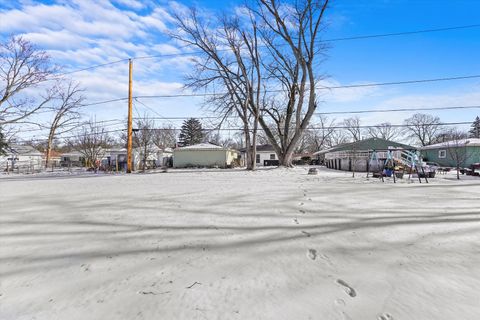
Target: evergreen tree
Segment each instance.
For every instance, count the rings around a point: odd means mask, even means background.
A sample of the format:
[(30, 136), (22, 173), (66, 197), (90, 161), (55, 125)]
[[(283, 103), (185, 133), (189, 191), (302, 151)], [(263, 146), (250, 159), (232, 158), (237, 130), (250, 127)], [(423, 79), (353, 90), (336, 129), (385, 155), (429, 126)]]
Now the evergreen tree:
[(480, 118), (478, 115), (473, 123), (472, 122), (471, 128), (469, 132), (469, 137), (472, 138), (480, 138)]
[(8, 146), (6, 141), (5, 140), (2, 130), (1, 126), (0, 128), (0, 155), (5, 155), (6, 153), (6, 149)]
[(197, 144), (202, 142), (204, 138), (204, 134), (202, 128), (201, 122), (198, 119), (192, 118), (184, 121), (183, 126), (182, 124), (181, 131), (179, 137), (179, 143), (181, 147)]

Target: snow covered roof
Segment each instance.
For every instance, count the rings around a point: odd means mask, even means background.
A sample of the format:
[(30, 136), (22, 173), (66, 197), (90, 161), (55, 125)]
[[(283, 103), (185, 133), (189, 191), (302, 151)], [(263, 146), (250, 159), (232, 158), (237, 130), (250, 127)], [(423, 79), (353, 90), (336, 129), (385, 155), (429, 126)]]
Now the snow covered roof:
[(28, 155), (33, 156), (42, 156), (42, 153), (36, 149), (31, 146), (25, 145), (11, 145), (6, 149), (10, 152), (14, 154), (20, 155), (24, 155), (24, 156)]
[(224, 147), (209, 143), (202, 143), (198, 144), (192, 145), (189, 146), (176, 148), (175, 151), (184, 151), (203, 150), (228, 150), (228, 148), (224, 148)]
[(454, 147), (465, 146), (480, 147), (480, 138), (471, 138), (467, 139), (464, 139), (439, 143), (422, 147), (419, 149), (424, 150)]

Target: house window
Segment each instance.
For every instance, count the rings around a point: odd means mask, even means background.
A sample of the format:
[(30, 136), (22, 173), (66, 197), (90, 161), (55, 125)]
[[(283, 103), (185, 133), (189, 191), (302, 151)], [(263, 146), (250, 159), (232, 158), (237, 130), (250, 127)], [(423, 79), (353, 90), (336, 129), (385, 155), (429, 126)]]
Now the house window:
[(260, 154), (256, 154), (256, 163), (259, 164), (260, 162)]
[(275, 154), (270, 154), (270, 160), (275, 160)]
[(438, 153), (438, 158), (442, 159), (446, 158), (446, 150), (439, 150)]

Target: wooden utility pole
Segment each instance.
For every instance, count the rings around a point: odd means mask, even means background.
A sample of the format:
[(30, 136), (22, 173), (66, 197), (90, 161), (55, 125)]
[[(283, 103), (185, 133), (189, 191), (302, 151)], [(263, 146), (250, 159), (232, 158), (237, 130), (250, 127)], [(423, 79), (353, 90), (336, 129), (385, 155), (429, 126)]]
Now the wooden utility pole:
[(129, 59), (129, 77), (128, 100), (128, 113), (127, 140), (127, 173), (131, 173), (132, 171), (132, 61), (133, 60)]

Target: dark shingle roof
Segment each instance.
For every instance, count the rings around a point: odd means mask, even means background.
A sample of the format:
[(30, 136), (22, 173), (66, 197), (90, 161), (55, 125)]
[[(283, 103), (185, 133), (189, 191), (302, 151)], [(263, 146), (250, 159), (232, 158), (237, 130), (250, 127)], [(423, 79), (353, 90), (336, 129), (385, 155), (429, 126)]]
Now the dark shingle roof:
[(405, 144), (399, 143), (392, 141), (379, 138), (370, 138), (351, 143), (341, 144), (326, 150), (322, 153), (327, 153), (340, 151), (355, 150), (361, 151), (378, 150), (387, 150), (389, 147), (400, 148), (411, 150), (416, 150), (416, 148)]
[[(263, 144), (265, 145), (258, 145), (256, 146), (256, 150), (262, 152), (273, 152), (275, 151), (272, 145), (268, 144)], [(242, 148), (238, 151), (243, 152), (247, 151), (246, 150), (246, 148)]]

